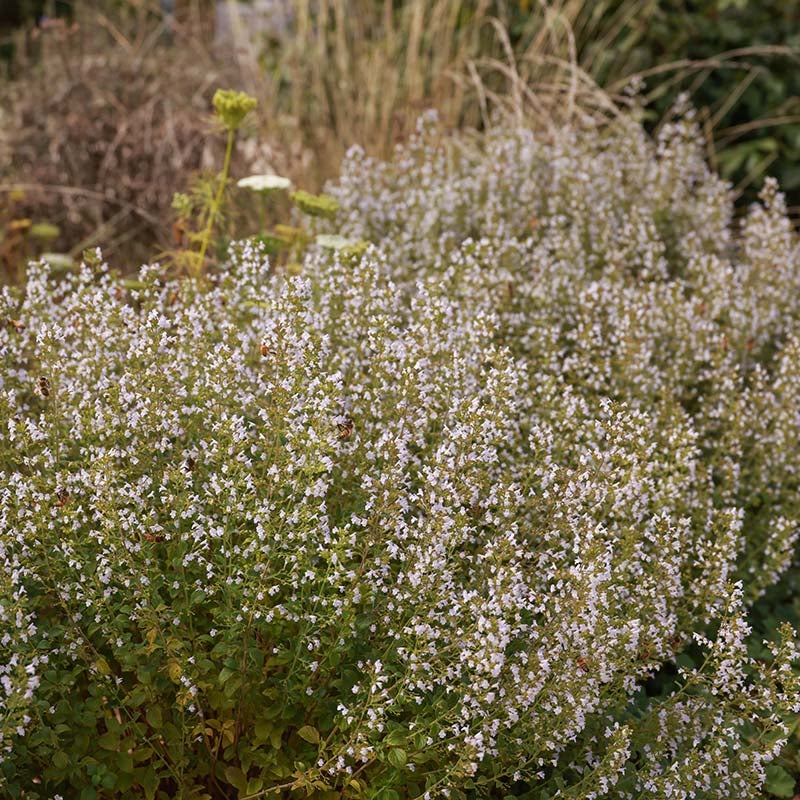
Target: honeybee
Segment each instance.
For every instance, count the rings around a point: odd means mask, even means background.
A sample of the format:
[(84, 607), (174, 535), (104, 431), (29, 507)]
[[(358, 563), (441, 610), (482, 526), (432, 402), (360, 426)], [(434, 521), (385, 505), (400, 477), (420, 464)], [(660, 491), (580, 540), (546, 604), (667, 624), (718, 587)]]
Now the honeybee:
[(7, 318), (7, 324), (12, 327), (15, 331), (20, 332), (25, 330), (26, 326), (23, 322), (11, 318)]
[(59, 487), (56, 491), (56, 496), (57, 500), (56, 505), (59, 507), (64, 507), (67, 503), (70, 497), (68, 490), (64, 487)]
[(192, 457), (188, 456), (185, 462), (185, 468), (187, 472), (192, 472), (194, 469), (196, 464), (196, 460)]
[(48, 397), (50, 393), (50, 382), (46, 377), (42, 376), (38, 380), (37, 384), (39, 391), (43, 397)]
[(576, 663), (579, 668), (585, 673), (589, 673), (589, 666), (586, 660), (583, 657), (579, 656), (576, 659)]
[(345, 439), (349, 438), (352, 434), (354, 430), (354, 423), (351, 418), (347, 417), (343, 422), (336, 424), (339, 432), (340, 438)]

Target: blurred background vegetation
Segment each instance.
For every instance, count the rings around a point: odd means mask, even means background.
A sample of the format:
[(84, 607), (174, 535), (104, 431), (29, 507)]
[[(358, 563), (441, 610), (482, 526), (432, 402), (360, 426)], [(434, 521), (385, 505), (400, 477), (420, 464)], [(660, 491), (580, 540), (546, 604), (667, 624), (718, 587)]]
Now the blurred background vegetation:
[(800, 208), (800, 0), (552, 0), (232, 0), (5, 0), (0, 6), (0, 267), (6, 280), (17, 280), (27, 258), (48, 250), (74, 256), (98, 244), (115, 263), (132, 268), (174, 245), (172, 198), (196, 174), (219, 163), (220, 138), (207, 121), (213, 89), (225, 85), (248, 91), (259, 99), (258, 117), (238, 141), (232, 174), (277, 171), (312, 192), (337, 173), (342, 154), (354, 142), (382, 157), (409, 134), (423, 108), (437, 108), (447, 128), (482, 129), (504, 114), (554, 135), (561, 124), (597, 125), (635, 102), (646, 124), (655, 130), (682, 91), (699, 110), (707, 141), (709, 161), (732, 183), (742, 208), (752, 201), (766, 174), (778, 176), (796, 219)]
[[(616, 92), (633, 75), (642, 75), (647, 81), (648, 120), (652, 125), (661, 119), (680, 91), (685, 91), (704, 117), (711, 162), (726, 179), (730, 180), (748, 203), (753, 200), (768, 173), (778, 178), (783, 190), (789, 193), (796, 217), (800, 200), (800, 20), (799, 0), (648, 0), (587, 1), (576, 5), (574, 28), (579, 50), (578, 61), (589, 69), (599, 85)], [(516, 23), (524, 29), (525, 18)]]

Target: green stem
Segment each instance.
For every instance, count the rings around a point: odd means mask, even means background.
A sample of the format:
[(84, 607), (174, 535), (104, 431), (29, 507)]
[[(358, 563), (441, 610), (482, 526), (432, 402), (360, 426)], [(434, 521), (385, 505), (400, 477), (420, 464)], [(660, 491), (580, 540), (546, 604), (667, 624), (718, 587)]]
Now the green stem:
[(201, 247), (198, 259), (198, 273), (202, 268), (204, 262), (214, 223), (220, 207), (224, 190), (227, 182), (228, 175), (232, 154), (234, 139), (234, 129), (229, 127), (225, 157), (219, 186), (213, 203), (209, 212), (208, 220), (202, 238)]

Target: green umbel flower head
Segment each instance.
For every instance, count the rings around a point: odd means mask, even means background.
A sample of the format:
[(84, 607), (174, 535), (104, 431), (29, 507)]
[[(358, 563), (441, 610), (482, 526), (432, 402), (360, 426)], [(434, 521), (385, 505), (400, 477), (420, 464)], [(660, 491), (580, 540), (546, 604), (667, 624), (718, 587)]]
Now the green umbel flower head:
[(304, 213), (311, 216), (330, 218), (334, 217), (339, 207), (338, 203), (336, 199), (325, 194), (315, 195), (302, 190), (298, 190), (290, 195), (296, 206)]
[(246, 93), (232, 90), (218, 89), (215, 93), (213, 99), (213, 105), (215, 113), (225, 127), (231, 130), (238, 129), (246, 116), (255, 109), (257, 103), (256, 99)]

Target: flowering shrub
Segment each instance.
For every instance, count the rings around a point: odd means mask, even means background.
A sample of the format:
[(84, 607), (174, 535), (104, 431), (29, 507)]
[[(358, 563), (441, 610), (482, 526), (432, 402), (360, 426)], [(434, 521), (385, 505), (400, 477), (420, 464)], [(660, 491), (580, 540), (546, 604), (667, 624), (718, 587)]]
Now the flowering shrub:
[[(737, 549), (743, 552), (738, 566), (749, 596), (756, 596), (789, 565), (797, 535), (800, 420), (796, 411), (800, 325), (800, 247), (774, 182), (769, 182), (735, 238), (729, 189), (703, 163), (700, 137), (689, 112), (666, 126), (655, 144), (634, 123), (624, 120), (607, 132), (567, 134), (553, 144), (539, 140), (529, 131), (496, 130), (481, 149), (454, 142), (449, 149), (436, 144), (435, 125), (423, 119), (419, 137), (390, 164), (376, 163), (353, 150), (339, 184), (331, 190), (343, 207), (341, 233), (374, 241), (387, 253), (388, 275), (408, 291), (421, 275), (454, 275), (471, 303), (498, 315), (504, 343), (525, 360), (531, 374), (545, 373), (565, 381), (591, 403), (607, 397), (655, 414), (662, 425), (689, 424), (702, 457), (690, 484), (681, 489), (699, 529), (706, 523), (709, 508), (736, 510), (745, 517)], [(478, 283), (457, 276), (464, 271), (479, 275)]]
[[(525, 131), (498, 131), (479, 149), (434, 147), (425, 131), (393, 164), (374, 164), (355, 154), (333, 192), (340, 205), (337, 233), (374, 242), (365, 253), (310, 248), (299, 277), (273, 270), (257, 243), (238, 243), (222, 277), (168, 281), (151, 265), (125, 291), (98, 258), (62, 283), (50, 283), (46, 264), (32, 265), (23, 297), (3, 290), (0, 456), (0, 780), (11, 797), (257, 798), (271, 795), (387, 799), (436, 797), (753, 797), (798, 708), (794, 636), (788, 626), (759, 662), (747, 656), (745, 605), (786, 568), (796, 534), (797, 388), (800, 353), (792, 304), (798, 250), (774, 190), (752, 214), (739, 242), (732, 237), (726, 188), (705, 171), (688, 122), (675, 123), (654, 148), (631, 123), (546, 144)], [(657, 697), (641, 688), (664, 665), (677, 665), (675, 685)], [(705, 653), (695, 666), (681, 660), (687, 647)]]

